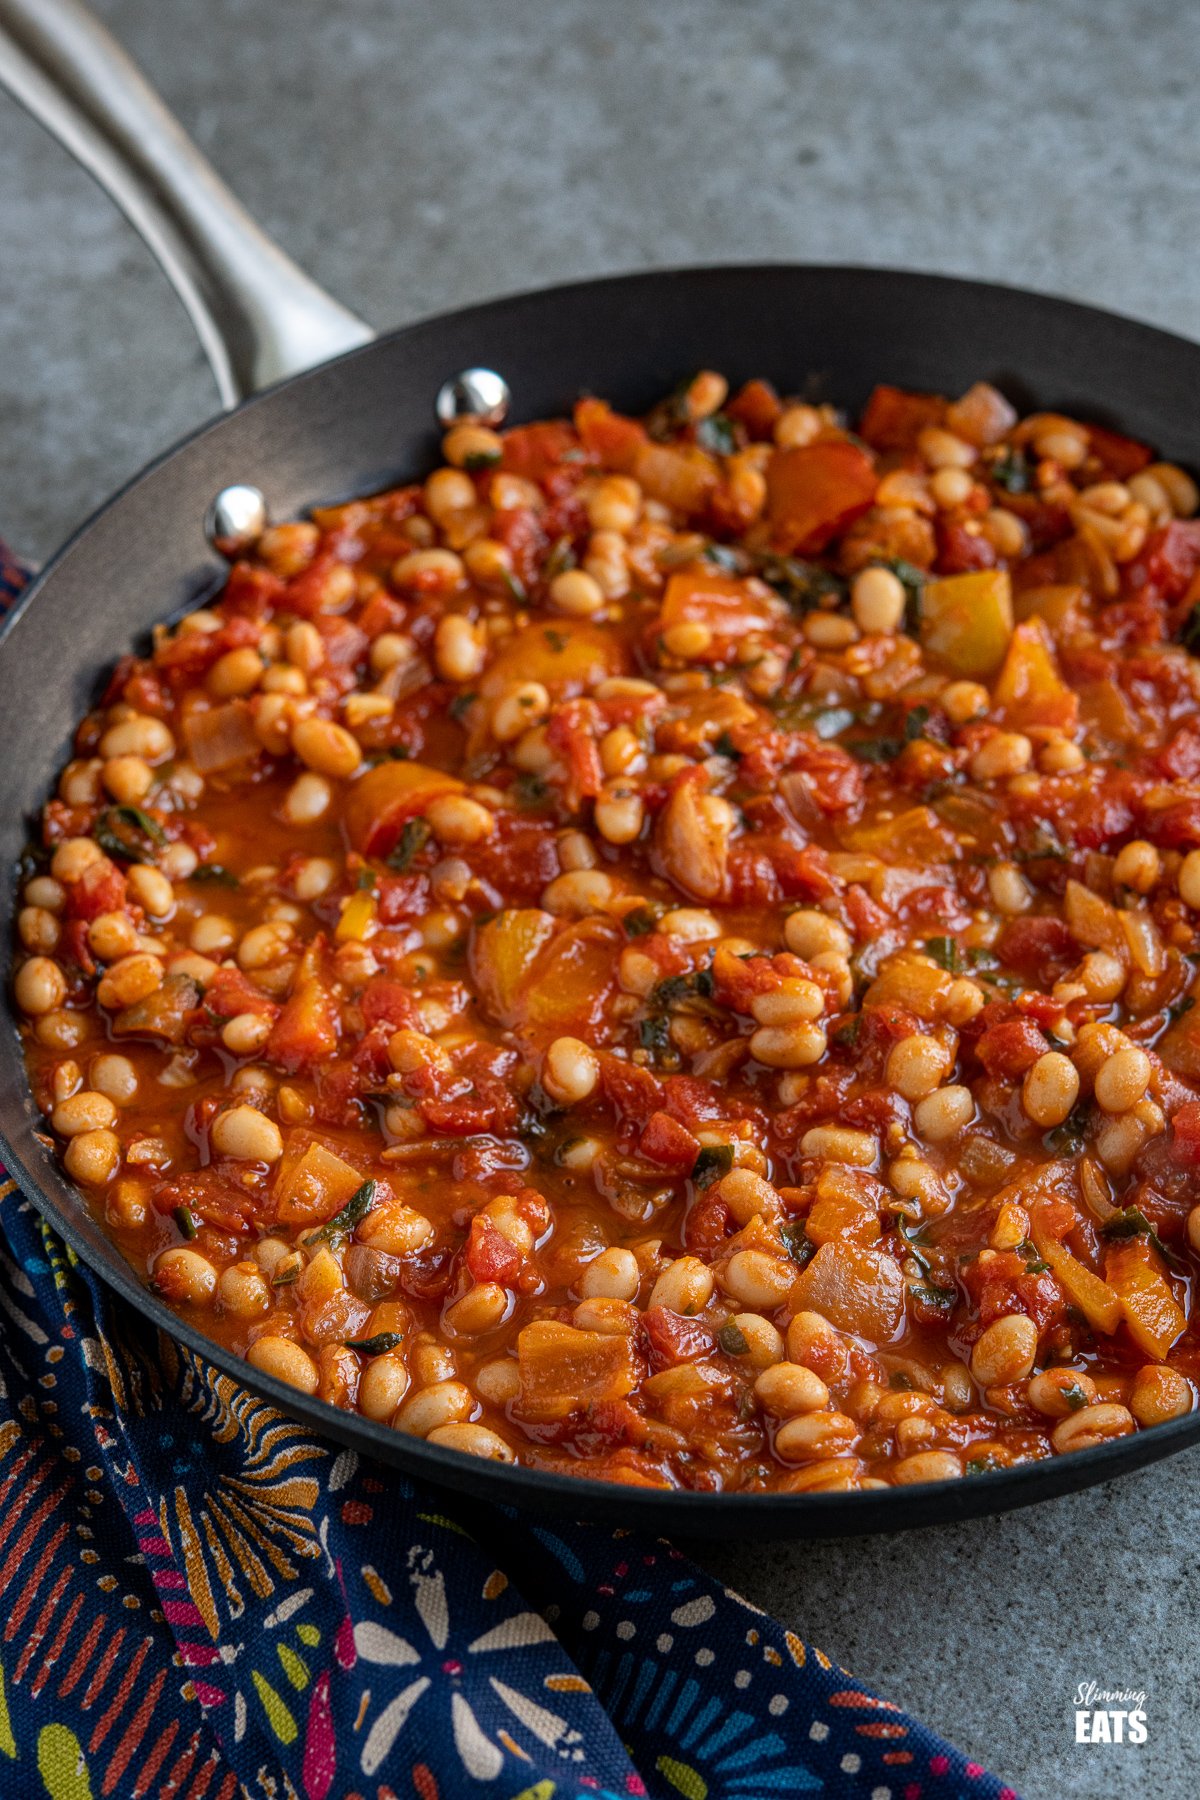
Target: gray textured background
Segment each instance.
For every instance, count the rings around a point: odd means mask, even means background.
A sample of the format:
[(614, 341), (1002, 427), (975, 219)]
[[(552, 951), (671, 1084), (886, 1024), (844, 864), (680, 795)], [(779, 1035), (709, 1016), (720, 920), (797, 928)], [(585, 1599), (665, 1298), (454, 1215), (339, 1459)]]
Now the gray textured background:
[[(912, 0), (908, 3), (666, 0), (644, 10), (624, 0), (489, 0), (353, 0), (106, 0), (101, 9), (247, 204), (301, 262), (371, 321), (384, 325), (507, 290), (638, 265), (763, 258), (878, 262), (981, 275), (1082, 297), (1200, 336), (1196, 187), (1196, 30), (1185, 6), (1099, 0)], [(1197, 1791), (1198, 1452), (1106, 1488), (996, 1521), (860, 1542), (705, 1550), (709, 1565), (895, 1700), (915, 1709), (1035, 1800), (1190, 1799)], [(93, 187), (35, 127), (0, 99), (0, 529), (29, 554), (43, 555), (118, 482), (214, 408), (214, 392), (180, 310), (138, 242)], [(1071, 1700), (1079, 1680), (1148, 1690), (1150, 1743), (1141, 1750), (1074, 1746)]]

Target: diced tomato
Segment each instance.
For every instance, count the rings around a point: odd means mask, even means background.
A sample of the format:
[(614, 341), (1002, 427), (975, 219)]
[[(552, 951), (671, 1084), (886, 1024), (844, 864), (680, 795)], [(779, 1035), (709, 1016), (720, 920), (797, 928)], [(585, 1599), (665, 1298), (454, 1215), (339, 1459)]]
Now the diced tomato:
[(499, 512), (494, 515), (491, 535), (508, 549), (511, 560), (513, 576), (524, 593), (532, 592), (540, 578), (542, 567), (550, 542), (536, 511), (529, 507), (518, 507)]
[(332, 997), (318, 979), (310, 979), (302, 982), (287, 1001), (273, 1027), (266, 1046), (267, 1056), (292, 1073), (311, 1069), (319, 1062), (333, 1055), (338, 1043), (339, 1029), (337, 1010)]
[(819, 442), (776, 452), (767, 466), (767, 513), (775, 546), (786, 553), (815, 554), (871, 504), (877, 484), (877, 474), (869, 455), (849, 441)]
[(487, 1215), (480, 1213), (472, 1221), (465, 1251), (465, 1260), (475, 1282), (495, 1283), (510, 1288), (519, 1274), (523, 1260), (520, 1250), (501, 1232)]
[(726, 404), (724, 410), (728, 416), (744, 425), (751, 440), (764, 441), (771, 438), (774, 426), (782, 410), (782, 404), (774, 388), (766, 381), (754, 379), (747, 382)]
[(157, 647), (154, 657), (155, 666), (166, 674), (170, 681), (181, 688), (192, 684), (229, 650), (258, 645), (262, 631), (262, 624), (254, 619), (235, 615), (217, 630), (205, 632), (195, 631), (179, 634)]
[(1028, 916), (1007, 921), (994, 947), (1003, 963), (1017, 971), (1024, 978), (1049, 988), (1080, 955), (1079, 948), (1064, 921), (1060, 918)]
[(477, 877), (493, 886), (510, 906), (535, 904), (548, 882), (560, 872), (555, 827), (552, 821), (522, 819), (508, 811), (497, 816), (497, 828), (490, 837), (470, 848), (470, 863)]
[(664, 1111), (656, 1111), (651, 1116), (642, 1132), (639, 1144), (639, 1154), (657, 1165), (679, 1172), (690, 1172), (700, 1151), (700, 1144), (690, 1131)]
[(337, 615), (322, 615), (314, 622), (323, 642), (327, 662), (334, 669), (351, 669), (365, 658), (369, 642), (368, 633), (359, 625)]
[(710, 1260), (736, 1227), (728, 1204), (711, 1188), (696, 1195), (689, 1206), (682, 1229), (684, 1247), (691, 1254)]
[(578, 434), (564, 420), (537, 421), (511, 429), (503, 434), (503, 452), (502, 465), (505, 471), (538, 483), (559, 466), (565, 453), (577, 449), (580, 441)]
[(636, 421), (614, 412), (605, 402), (585, 397), (576, 404), (574, 415), (575, 423), (581, 441), (588, 450), (592, 451), (605, 467), (618, 471), (629, 471), (639, 449), (649, 441), (645, 428)]
[(636, 1120), (644, 1123), (651, 1113), (663, 1107), (664, 1097), (663, 1085), (646, 1069), (604, 1053), (600, 1058), (602, 1090), (606, 1099), (616, 1110), (619, 1118)]
[(990, 1075), (1015, 1080), (1024, 1074), (1050, 1047), (1042, 1031), (1030, 1021), (1015, 1019), (994, 1026), (985, 1032), (976, 1045), (976, 1054)]
[(91, 922), (101, 915), (123, 910), (125, 906), (127, 885), (125, 876), (116, 865), (105, 856), (87, 867), (79, 878), (67, 885), (66, 911), (69, 917)]
[(222, 609), (232, 616), (239, 616), (261, 622), (269, 618), (281, 600), (285, 590), (283, 581), (265, 569), (240, 560), (232, 566), (222, 598)]
[(929, 427), (942, 425), (947, 403), (937, 395), (909, 392), (884, 383), (873, 389), (859, 423), (859, 435), (878, 451), (901, 451), (913, 449), (919, 432)]
[(375, 975), (370, 978), (363, 991), (360, 1003), (365, 1024), (368, 1029), (381, 1024), (389, 1026), (393, 1031), (414, 1026), (419, 1016), (416, 998), (411, 989), (401, 982), (383, 975)]
[(240, 970), (230, 966), (220, 966), (209, 982), (204, 992), (203, 1011), (212, 1019), (222, 1024), (244, 1012), (274, 1019), (280, 1011), (278, 1004), (250, 981)]
[(1123, 482), (1147, 467), (1153, 454), (1149, 447), (1133, 439), (1093, 424), (1088, 429), (1090, 450), (1100, 459), (1107, 476)]
[(1200, 566), (1200, 520), (1177, 520), (1151, 532), (1138, 556), (1125, 566), (1122, 583), (1126, 592), (1134, 595), (1144, 588), (1172, 604), (1183, 598)]
[(569, 777), (569, 792), (574, 804), (585, 798), (593, 798), (600, 793), (605, 778), (595, 733), (596, 707), (589, 700), (572, 700), (555, 707), (546, 726), (547, 744), (565, 759)]
[(1179, 1107), (1171, 1117), (1171, 1149), (1174, 1161), (1184, 1168), (1191, 1170), (1200, 1169), (1200, 1101), (1191, 1101)]
[(642, 1313), (640, 1324), (646, 1341), (648, 1358), (653, 1369), (659, 1370), (699, 1360), (713, 1352), (714, 1342), (711, 1330), (699, 1322), (658, 1305)]
[(1165, 781), (1193, 781), (1200, 777), (1200, 730), (1188, 724), (1176, 732), (1167, 743), (1149, 759), (1152, 770)]
[(939, 519), (936, 528), (938, 546), (936, 564), (938, 573), (948, 575), (987, 569), (997, 566), (1000, 559), (997, 550), (988, 538), (979, 531), (972, 531), (964, 524), (957, 521)]

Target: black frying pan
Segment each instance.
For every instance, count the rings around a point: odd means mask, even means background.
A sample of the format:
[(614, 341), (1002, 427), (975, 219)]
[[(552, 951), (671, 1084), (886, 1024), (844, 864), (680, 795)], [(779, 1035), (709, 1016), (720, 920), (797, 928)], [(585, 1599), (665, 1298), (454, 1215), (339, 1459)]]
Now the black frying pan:
[[(1022, 407), (1054, 408), (1121, 427), (1183, 464), (1200, 465), (1200, 346), (1138, 323), (1053, 298), (962, 280), (859, 268), (766, 266), (678, 270), (593, 281), (477, 306), (375, 338), (267, 243), (197, 156), (119, 51), (71, 0), (0, 0), (0, 78), (102, 178), (158, 252), (198, 323), (226, 399), (263, 380), (290, 376), (199, 431), (127, 485), (72, 538), (24, 596), (0, 639), (0, 690), (7, 702), (0, 770), (0, 946), (11, 942), (15, 862), (104, 672), (122, 650), (220, 585), (225, 565), (207, 544), (202, 521), (218, 490), (242, 482), (261, 487), (275, 518), (413, 477), (437, 451), (433, 396), (458, 371), (483, 365), (505, 376), (519, 420), (561, 413), (586, 389), (637, 413), (699, 366), (717, 367), (736, 383), (763, 374), (785, 390), (858, 408), (877, 380), (957, 394), (979, 377), (995, 381)], [(681, 1535), (829, 1536), (898, 1528), (1008, 1510), (1132, 1470), (1200, 1440), (1200, 1413), (1092, 1450), (961, 1481), (850, 1494), (694, 1495), (614, 1487), (464, 1457), (331, 1407), (263, 1375), (183, 1323), (145, 1287), (90, 1217), (41, 1141), (10, 1008), (0, 1030), (0, 1152), (23, 1191), (84, 1260), (139, 1314), (315, 1430), (415, 1475), (494, 1501), (581, 1513)]]

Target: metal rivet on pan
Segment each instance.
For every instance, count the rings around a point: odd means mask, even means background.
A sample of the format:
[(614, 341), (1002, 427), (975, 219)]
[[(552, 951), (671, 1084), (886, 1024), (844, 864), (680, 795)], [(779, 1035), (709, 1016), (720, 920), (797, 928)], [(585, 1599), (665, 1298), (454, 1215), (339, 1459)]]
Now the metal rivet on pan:
[(445, 382), (438, 392), (435, 403), (436, 417), (445, 430), (455, 424), (474, 423), (493, 427), (502, 424), (512, 403), (510, 389), (502, 377), (492, 370), (473, 367)]
[(262, 535), (268, 525), (268, 515), (264, 494), (255, 487), (247, 485), (232, 485), (220, 491), (209, 507), (205, 521), (205, 533), (210, 544), (224, 556), (233, 557), (253, 546)]

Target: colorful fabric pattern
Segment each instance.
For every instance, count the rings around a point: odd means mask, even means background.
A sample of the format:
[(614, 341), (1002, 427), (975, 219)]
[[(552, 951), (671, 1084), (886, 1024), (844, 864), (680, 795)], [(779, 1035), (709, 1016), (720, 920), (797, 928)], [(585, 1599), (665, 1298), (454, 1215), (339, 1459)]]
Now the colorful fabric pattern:
[[(461, 1800), (770, 1800), (771, 1795), (822, 1795), (834, 1800), (1016, 1800), (1015, 1792), (661, 1541), (460, 1502), (324, 1442), (131, 1314), (53, 1234), (0, 1171), (0, 1796), (127, 1800)], [(0, 547), (1, 578), (15, 593), (16, 573)]]

